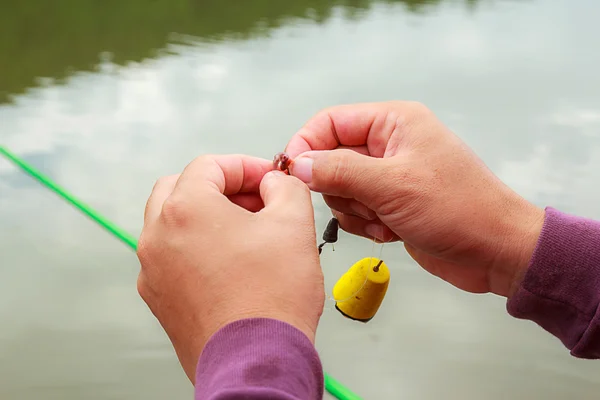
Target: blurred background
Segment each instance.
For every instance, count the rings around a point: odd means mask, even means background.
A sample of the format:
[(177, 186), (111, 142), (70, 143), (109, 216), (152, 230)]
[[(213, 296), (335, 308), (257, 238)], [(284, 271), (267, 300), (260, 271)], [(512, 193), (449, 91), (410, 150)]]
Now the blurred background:
[[(145, 202), (157, 177), (178, 172), (201, 153), (244, 153), (271, 159), (306, 120), (323, 107), (345, 103), (404, 99), (422, 101), (469, 144), (502, 179), (529, 200), (588, 217), (600, 218), (600, 93), (598, 40), (600, 3), (594, 0), (340, 0), (330, 1), (308, 0), (55, 0), (0, 0), (0, 142), (134, 235), (140, 232)], [(139, 262), (132, 251), (21, 171), (0, 157), (0, 399), (192, 399), (194, 394), (164, 333), (135, 291)], [(383, 256), (393, 272), (387, 298), (375, 319), (366, 325), (344, 319), (328, 302), (316, 341), (326, 371), (366, 399), (596, 399), (600, 390), (600, 363), (573, 359), (559, 341), (529, 322), (508, 317), (503, 299), (495, 296), (466, 294), (425, 273), (398, 244), (385, 246)], [(342, 233), (333, 253), (329, 247), (321, 257), (328, 291), (352, 263), (371, 254), (370, 242)], [(319, 234), (331, 217), (320, 196), (314, 196)]]

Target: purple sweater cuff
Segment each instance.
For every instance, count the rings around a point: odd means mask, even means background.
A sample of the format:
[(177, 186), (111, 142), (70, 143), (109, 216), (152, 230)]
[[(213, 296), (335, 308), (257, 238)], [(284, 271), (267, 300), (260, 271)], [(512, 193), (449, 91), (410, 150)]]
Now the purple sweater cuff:
[(236, 321), (220, 329), (207, 343), (199, 359), (196, 372), (195, 399), (225, 400), (242, 398), (247, 399), (297, 400), (322, 399), (324, 391), (324, 377), (321, 362), (314, 346), (302, 332), (291, 325), (277, 320), (264, 318), (253, 318)]
[(533, 321), (562, 341), (574, 357), (595, 359), (600, 357), (600, 222), (569, 215), (548, 207), (542, 231), (522, 284), (514, 295), (507, 301), (507, 310), (513, 317)]

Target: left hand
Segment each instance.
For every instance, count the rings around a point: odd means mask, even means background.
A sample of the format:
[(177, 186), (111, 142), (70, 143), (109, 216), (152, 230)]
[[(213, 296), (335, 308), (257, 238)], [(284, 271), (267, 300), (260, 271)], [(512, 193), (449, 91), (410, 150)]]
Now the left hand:
[(155, 186), (147, 204), (138, 251), (141, 267), (138, 283), (138, 291), (166, 332), (189, 379), (194, 382), (196, 364), (206, 342), (217, 330), (236, 320), (254, 317), (274, 318), (289, 323), (303, 332), (313, 343), (325, 300), (323, 278), (318, 255), (312, 203), (308, 187), (297, 178), (273, 170), (271, 161), (245, 156), (201, 156), (186, 167), (182, 174), (160, 179)]

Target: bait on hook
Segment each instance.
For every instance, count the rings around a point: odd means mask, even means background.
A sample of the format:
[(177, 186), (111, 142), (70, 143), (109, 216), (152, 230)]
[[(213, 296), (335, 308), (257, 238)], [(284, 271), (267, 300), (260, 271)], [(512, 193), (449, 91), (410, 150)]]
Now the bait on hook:
[(291, 165), (292, 161), (288, 154), (284, 152), (279, 152), (281, 153), (277, 153), (274, 157), (273, 164), (274, 169), (285, 172), (289, 175), (289, 166)]

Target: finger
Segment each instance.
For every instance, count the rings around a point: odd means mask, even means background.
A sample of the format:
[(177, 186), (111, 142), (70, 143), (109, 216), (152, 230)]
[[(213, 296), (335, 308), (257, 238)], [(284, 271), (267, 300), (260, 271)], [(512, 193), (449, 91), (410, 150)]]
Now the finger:
[(329, 195), (347, 198), (352, 198), (376, 210), (374, 206), (383, 193), (389, 192), (391, 185), (388, 177), (390, 172), (400, 167), (400, 161), (395, 161), (395, 165), (390, 164), (390, 159), (377, 158), (364, 155), (348, 150), (337, 149), (330, 151), (313, 151), (304, 153), (293, 161), (290, 167), (290, 173), (306, 183), (311, 190)]
[[(176, 185), (173, 194), (196, 204), (204, 199), (213, 198), (218, 202), (225, 204), (226, 196), (242, 193), (258, 192), (261, 181), (264, 175), (272, 169), (272, 161), (243, 155), (211, 155), (196, 158), (185, 168)], [(219, 201), (217, 195), (224, 195)]]
[(230, 201), (235, 204), (251, 212), (257, 212), (264, 208), (264, 205), (259, 193), (239, 193), (232, 195), (228, 196)]
[(347, 215), (351, 215), (363, 218), (363, 219), (372, 221), (378, 218), (376, 213), (363, 204), (353, 199), (342, 198), (342, 197), (326, 195), (324, 193), (323, 198), (325, 202), (331, 209)]
[(295, 177), (287, 175), (280, 171), (273, 171), (265, 175), (260, 186), (260, 194), (265, 206), (264, 210), (271, 212), (282, 213), (286, 215), (294, 215), (309, 218), (313, 218), (313, 211), (311, 194), (307, 186)]
[(328, 108), (321, 111), (308, 121), (291, 139), (286, 147), (286, 152), (293, 158), (304, 152), (314, 150), (332, 150), (337, 148), (341, 145), (348, 146), (357, 146), (366, 145), (371, 156), (382, 157), (389, 139), (393, 132), (403, 125), (405, 114), (409, 113), (408, 103), (398, 102), (383, 102), (381, 103), (369, 103), (342, 105)]
[(333, 211), (334, 216), (338, 219), (340, 228), (349, 233), (386, 243), (401, 240), (399, 236), (397, 235), (379, 220), (372, 221), (368, 221), (362, 218), (351, 215), (349, 215), (335, 211)]
[(163, 205), (165, 201), (171, 194), (180, 175), (178, 174), (159, 178), (155, 184), (147, 202), (144, 213), (144, 224), (146, 225), (157, 218), (160, 214)]

